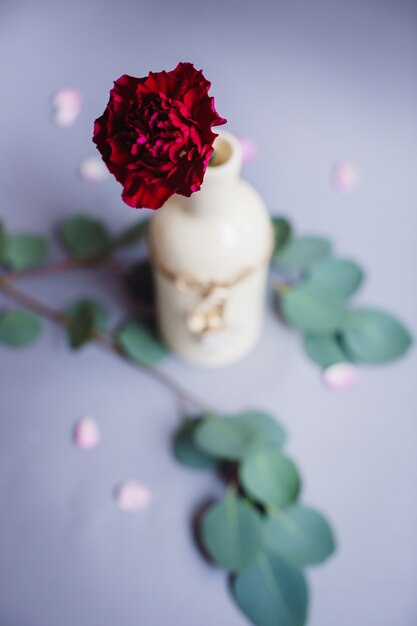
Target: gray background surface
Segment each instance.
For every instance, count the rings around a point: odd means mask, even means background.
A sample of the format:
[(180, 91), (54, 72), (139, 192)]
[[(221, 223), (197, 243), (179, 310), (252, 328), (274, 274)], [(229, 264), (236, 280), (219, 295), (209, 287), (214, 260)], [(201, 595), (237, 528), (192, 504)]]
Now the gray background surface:
[[(415, 329), (417, 314), (416, 282), (417, 118), (417, 4), (411, 0), (332, 0), (248, 3), (236, 0), (193, 2), (78, 0), (72, 2), (3, 0), (0, 5), (0, 209), (10, 229), (49, 232), (64, 217), (81, 210), (104, 218), (116, 228), (135, 222), (137, 214), (121, 203), (119, 186), (112, 179), (100, 184), (87, 184), (76, 177), (79, 161), (96, 152), (91, 142), (92, 120), (103, 111), (112, 81), (124, 72), (142, 77), (149, 70), (171, 69), (180, 60), (191, 60), (211, 78), (219, 112), (229, 119), (228, 129), (254, 138), (260, 155), (244, 172), (262, 193), (271, 211), (287, 213), (302, 232), (331, 235), (339, 252), (362, 260), (370, 274), (358, 301), (390, 308)], [(23, 352), (1, 351), (0, 490), (0, 622), (2, 626), (159, 626), (163, 624), (243, 626), (246, 622), (230, 599), (223, 573), (205, 562), (195, 550), (189, 520), (200, 503), (220, 490), (214, 478), (179, 467), (170, 454), (170, 437), (179, 419), (177, 402), (169, 391), (92, 346), (71, 355), (60, 330), (46, 323), (40, 342)], [(400, 362), (378, 369), (361, 368), (359, 384), (344, 394), (332, 394), (321, 385), (316, 368), (303, 357), (296, 334), (281, 327), (269, 309), (261, 341), (252, 355), (233, 367), (209, 372), (193, 369), (171, 357), (164, 366), (168, 372), (227, 412), (255, 405), (278, 414), (291, 433), (289, 448), (303, 471), (305, 500), (328, 513), (335, 526), (340, 547), (337, 557), (309, 574), (312, 590), (310, 626), (414, 626), (417, 622), (417, 573), (416, 350)], [(108, 305), (116, 321), (126, 310), (126, 299), (116, 278), (100, 274), (79, 273), (69, 277), (35, 281), (23, 287), (59, 308), (81, 293), (95, 295)], [(118, 511), (111, 494), (115, 484), (131, 476), (151, 486), (154, 504), (142, 514), (128, 515)], [(74, 127), (63, 129), (51, 124), (49, 98), (58, 87), (67, 85), (82, 89), (84, 108)], [(88, 413), (97, 418), (102, 431), (102, 445), (88, 454), (72, 446), (71, 430), (76, 419)], [(356, 193), (338, 195), (329, 184), (331, 164), (340, 157), (352, 160), (362, 176)]]

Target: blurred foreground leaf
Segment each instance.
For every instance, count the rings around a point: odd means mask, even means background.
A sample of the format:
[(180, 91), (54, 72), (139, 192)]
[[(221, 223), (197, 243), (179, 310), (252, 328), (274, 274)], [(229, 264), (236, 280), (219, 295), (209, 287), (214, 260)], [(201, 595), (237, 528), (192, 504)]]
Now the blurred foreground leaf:
[(64, 222), (61, 226), (59, 231), (62, 241), (72, 256), (81, 261), (93, 260), (104, 256), (110, 251), (111, 243), (111, 239), (106, 227), (102, 222), (82, 215), (79, 215)]
[(281, 253), (274, 257), (274, 265), (284, 268), (302, 271), (306, 270), (315, 263), (330, 255), (331, 249), (331, 245), (330, 241), (324, 238), (313, 236), (293, 238), (289, 242), (284, 248)]
[(276, 552), (297, 566), (312, 565), (321, 563), (329, 557), (335, 551), (335, 542), (332, 531), (328, 522), (320, 513), (310, 508), (296, 504), (281, 510), (271, 511), (265, 522), (264, 536), (267, 549), (272, 552)]
[(308, 284), (303, 284), (297, 287), (288, 289), (280, 295), (279, 300), (282, 313), (287, 322), (304, 331), (320, 334), (326, 334), (331, 333), (339, 329), (343, 326), (347, 313), (344, 299), (328, 290)]
[(191, 419), (186, 419), (176, 434), (174, 442), (174, 450), (176, 458), (183, 464), (196, 469), (214, 469), (217, 465), (217, 461), (212, 457), (206, 454), (197, 447), (194, 441), (194, 435), (196, 427), (200, 424), (203, 418), (193, 418)]
[(257, 501), (266, 505), (270, 504), (279, 507), (286, 505), (297, 499), (300, 489), (300, 479), (296, 467), (291, 459), (283, 455), (280, 451), (272, 447), (257, 450), (245, 458), (239, 468), (239, 476), (243, 487), (248, 494)]
[(275, 260), (277, 259), (279, 254), (288, 243), (291, 238), (292, 234), (292, 230), (290, 222), (286, 219), (282, 217), (276, 216), (271, 216), (271, 220), (273, 228), (274, 234), (274, 246), (272, 255), (272, 259)]
[(168, 348), (160, 341), (156, 338), (147, 326), (139, 320), (134, 320), (126, 324), (118, 333), (118, 341), (124, 352), (134, 360), (147, 365), (152, 365), (161, 361), (169, 352)]
[(41, 323), (39, 317), (33, 313), (29, 311), (18, 309), (10, 309), (0, 314), (0, 343), (13, 348), (21, 348), (35, 341), (39, 335), (41, 330)]
[(320, 261), (311, 268), (308, 279), (308, 284), (327, 290), (331, 291), (343, 298), (349, 298), (359, 287), (363, 279), (363, 273), (359, 265), (350, 260), (344, 259), (329, 258)]
[(3, 260), (12, 270), (21, 271), (36, 267), (42, 264), (47, 258), (49, 249), (47, 240), (45, 238), (28, 234), (18, 234), (7, 236), (3, 245)]
[(410, 346), (412, 342), (411, 335), (403, 324), (390, 314), (376, 309), (364, 308), (349, 312), (343, 328), (343, 338), (348, 349), (357, 360), (368, 363), (384, 363), (402, 356)]
[(349, 355), (344, 349), (337, 335), (336, 334), (326, 335), (317, 335), (309, 333), (304, 338), (304, 347), (305, 351), (312, 361), (318, 364), (323, 368), (326, 368), (331, 365), (339, 363), (352, 361)]
[(92, 338), (94, 330), (104, 331), (107, 323), (107, 313), (103, 306), (99, 303), (89, 299), (83, 299), (70, 306), (67, 311), (68, 321), (67, 330), (70, 347), (76, 349), (80, 348)]
[(288, 562), (277, 555), (267, 553), (260, 556), (255, 564), (238, 574), (233, 582), (233, 594), (238, 604), (243, 611), (252, 621), (257, 626), (305, 626), (307, 618), (308, 590), (306, 581), (301, 571)]
[(213, 560), (229, 571), (238, 571), (251, 564), (262, 549), (262, 525), (261, 518), (257, 510), (237, 496), (231, 488), (223, 501), (212, 506), (204, 515), (202, 522), (201, 531), (203, 543), (208, 553)]

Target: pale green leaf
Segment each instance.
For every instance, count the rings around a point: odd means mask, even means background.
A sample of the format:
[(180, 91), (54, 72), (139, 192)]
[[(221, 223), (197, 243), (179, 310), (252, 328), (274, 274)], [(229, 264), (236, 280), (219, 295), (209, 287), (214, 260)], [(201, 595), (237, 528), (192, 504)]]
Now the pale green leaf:
[(294, 564), (299, 566), (319, 564), (331, 556), (335, 549), (335, 542), (332, 530), (326, 519), (318, 512), (310, 508), (296, 504), (281, 510), (271, 510), (265, 520), (264, 537), (266, 548), (272, 552), (276, 552)]
[(233, 490), (229, 490), (225, 500), (212, 506), (204, 515), (201, 526), (201, 535), (204, 546), (211, 558), (216, 562), (229, 571), (238, 571), (254, 562), (262, 547), (262, 524), (260, 515), (253, 507), (238, 497)]
[(125, 353), (134, 360), (147, 365), (152, 365), (161, 361), (168, 353), (168, 348), (158, 340), (145, 324), (138, 320), (134, 320), (126, 324), (118, 333), (118, 338), (119, 344)]
[(2, 264), (6, 263), (7, 239), (6, 231), (2, 222), (0, 222), (0, 264)]
[(274, 258), (274, 265), (288, 269), (302, 271), (306, 270), (325, 257), (329, 256), (331, 249), (331, 245), (330, 241), (324, 238), (313, 236), (306, 236), (297, 238), (291, 239), (279, 255)]
[(358, 289), (362, 282), (363, 278), (362, 268), (353, 261), (346, 259), (328, 258), (320, 261), (311, 268), (308, 279), (308, 284), (333, 292), (343, 298), (347, 299)]
[(249, 410), (235, 417), (236, 419), (253, 426), (258, 430), (258, 438), (254, 445), (254, 448), (270, 445), (274, 445), (280, 448), (284, 444), (286, 437), (286, 432), (276, 418), (262, 411), (256, 410)]
[(274, 447), (270, 447), (257, 450), (244, 458), (239, 468), (239, 475), (242, 485), (247, 493), (257, 501), (266, 505), (270, 504), (280, 507), (293, 502), (298, 497), (300, 489), (300, 479), (295, 465), (292, 460), (285, 456)]
[(278, 216), (271, 216), (271, 220), (273, 228), (274, 236), (274, 246), (272, 256), (273, 260), (277, 259), (278, 256), (284, 247), (290, 241), (292, 234), (292, 230), (290, 222), (286, 219), (282, 217)]
[(405, 326), (393, 316), (381, 310), (366, 308), (349, 311), (343, 330), (343, 339), (348, 350), (356, 360), (368, 363), (384, 363), (400, 357), (407, 351), (412, 342), (411, 335)]
[(194, 441), (194, 435), (196, 427), (201, 423), (203, 418), (193, 418), (189, 419), (186, 419), (176, 434), (174, 442), (174, 452), (177, 459), (179, 461), (183, 464), (196, 469), (213, 469), (217, 467), (217, 461), (212, 457), (206, 454), (197, 447)]
[(41, 330), (41, 323), (39, 317), (33, 313), (29, 311), (18, 309), (10, 309), (0, 314), (0, 343), (13, 348), (20, 348), (30, 344), (38, 338)]
[(337, 335), (317, 335), (309, 333), (304, 338), (304, 349), (311, 360), (318, 364), (323, 368), (325, 368), (336, 363), (348, 362), (352, 359), (343, 347)]
[(346, 317), (347, 312), (344, 299), (337, 295), (327, 290), (307, 284), (303, 284), (294, 288), (289, 288), (280, 295), (280, 304), (282, 313), (287, 322), (306, 332), (321, 334), (328, 334), (340, 329), (343, 325)]
[(76, 350), (92, 339), (94, 330), (104, 331), (107, 323), (107, 313), (103, 306), (99, 303), (90, 299), (83, 299), (78, 301), (68, 308), (67, 313), (68, 319), (67, 330), (70, 347)]
[(28, 234), (7, 235), (3, 254), (4, 262), (12, 269), (18, 271), (26, 270), (41, 265), (46, 259), (48, 255), (48, 243), (45, 238)]
[(111, 241), (110, 236), (104, 224), (99, 221), (83, 215), (80, 215), (69, 219), (61, 225), (59, 233), (65, 246), (72, 255), (79, 260), (86, 261), (96, 259), (106, 255), (110, 249)]
[(304, 626), (307, 621), (308, 597), (308, 588), (305, 578), (300, 570), (276, 554), (268, 553), (260, 556), (254, 564), (238, 574), (233, 582), (233, 593), (237, 603), (242, 610), (256, 626)]
[(261, 411), (251, 410), (235, 416), (218, 416), (204, 420), (196, 429), (194, 439), (199, 449), (216, 458), (228, 460), (239, 460), (249, 453), (260, 447), (270, 444), (281, 447), (285, 439), (285, 432), (279, 423), (271, 416)]

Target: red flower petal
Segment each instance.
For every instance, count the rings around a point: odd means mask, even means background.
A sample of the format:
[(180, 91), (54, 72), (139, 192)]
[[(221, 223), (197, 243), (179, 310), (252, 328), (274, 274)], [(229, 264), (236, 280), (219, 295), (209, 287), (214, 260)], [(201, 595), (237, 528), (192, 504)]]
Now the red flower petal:
[(147, 208), (155, 210), (160, 208), (174, 193), (172, 190), (166, 187), (162, 186), (162, 183), (154, 184), (156, 183), (147, 184), (139, 177), (135, 178), (130, 178), (123, 190), (122, 197), (125, 203), (134, 208)]
[(223, 124), (227, 121), (218, 115), (214, 105), (214, 99), (208, 95), (211, 84), (205, 78), (202, 71), (197, 69), (190, 63), (179, 63), (175, 69), (169, 72), (150, 72), (147, 77), (139, 78), (123, 75), (115, 81), (107, 107), (102, 116), (95, 121), (93, 138), (108, 168), (123, 186), (122, 198), (130, 206), (137, 208), (147, 207), (153, 209), (160, 208), (165, 201), (175, 193), (189, 196), (200, 188), (211, 155), (216, 134), (212, 132), (212, 126)]

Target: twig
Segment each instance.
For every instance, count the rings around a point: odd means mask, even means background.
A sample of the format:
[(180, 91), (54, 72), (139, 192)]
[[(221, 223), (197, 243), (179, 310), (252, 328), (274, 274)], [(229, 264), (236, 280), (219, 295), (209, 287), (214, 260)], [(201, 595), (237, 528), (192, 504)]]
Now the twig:
[(62, 326), (66, 327), (67, 321), (65, 314), (58, 310), (52, 308), (42, 302), (19, 290), (11, 283), (9, 279), (4, 276), (0, 276), (0, 288), (3, 292), (7, 296), (24, 307)]
[(126, 268), (124, 264), (112, 259), (106, 259), (100, 258), (88, 261), (84, 261), (73, 258), (69, 258), (44, 266), (27, 270), (19, 271), (12, 271), (6, 272), (2, 275), (7, 279), (14, 281), (23, 280), (31, 278), (45, 277), (57, 274), (65, 273), (77, 270), (83, 270), (94, 269), (102, 265), (104, 269), (110, 269), (116, 271), (124, 271)]
[[(154, 366), (143, 364), (129, 359), (122, 350), (112, 339), (100, 332), (94, 331), (92, 339), (97, 344), (129, 364), (133, 367), (145, 373), (165, 386), (175, 393), (179, 398), (186, 398), (188, 402), (204, 413), (218, 413), (216, 410), (199, 397), (181, 386), (172, 378), (167, 374)], [(67, 325), (67, 316), (60, 311), (55, 309), (15, 287), (4, 275), (0, 277), (0, 290), (11, 299), (26, 308), (44, 317), (65, 328)]]

